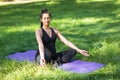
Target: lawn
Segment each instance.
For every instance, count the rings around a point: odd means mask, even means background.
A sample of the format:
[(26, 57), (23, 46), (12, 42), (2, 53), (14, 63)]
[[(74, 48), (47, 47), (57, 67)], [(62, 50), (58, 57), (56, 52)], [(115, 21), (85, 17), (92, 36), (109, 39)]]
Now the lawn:
[[(43, 1), (31, 3), (22, 4), (4, 5), (0, 5), (0, 80), (120, 80), (120, 1), (118, 0), (52, 0), (48, 1)], [(35, 37), (35, 33), (36, 29), (40, 28), (39, 17), (40, 10), (46, 8), (52, 13), (52, 17), (51, 26), (52, 26), (60, 31), (66, 38), (72, 42), (77, 46), (82, 49), (85, 49), (89, 51), (90, 57), (85, 57), (79, 54), (76, 55), (75, 58), (88, 61), (92, 61), (101, 63), (106, 65), (104, 67), (94, 72), (86, 74), (76, 74), (56, 69), (55, 70), (51, 69), (49, 65), (48, 64), (46, 68), (42, 68), (34, 63), (29, 62), (27, 61), (19, 62), (3, 58), (6, 56), (13, 53), (22, 51), (31, 50), (37, 50), (38, 48), (37, 43)], [(57, 45), (57, 50), (58, 52), (63, 50), (68, 49), (68, 47), (62, 43), (60, 42), (62, 41), (57, 40), (56, 47)]]

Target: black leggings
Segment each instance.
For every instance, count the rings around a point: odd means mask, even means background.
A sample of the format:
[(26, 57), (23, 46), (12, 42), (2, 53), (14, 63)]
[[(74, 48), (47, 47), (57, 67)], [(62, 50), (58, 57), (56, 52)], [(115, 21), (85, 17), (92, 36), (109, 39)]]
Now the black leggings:
[[(57, 58), (56, 56), (55, 59), (60, 61), (60, 63), (65, 63), (72, 59), (76, 54), (76, 50), (75, 50), (71, 48), (69, 49), (61, 52), (55, 53), (57, 54)], [(40, 63), (40, 53), (38, 56), (39, 51), (39, 49), (36, 53), (35, 60), (39, 65)], [(51, 62), (53, 59), (52, 60), (51, 55), (45, 55), (46, 64), (47, 63), (51, 63)]]

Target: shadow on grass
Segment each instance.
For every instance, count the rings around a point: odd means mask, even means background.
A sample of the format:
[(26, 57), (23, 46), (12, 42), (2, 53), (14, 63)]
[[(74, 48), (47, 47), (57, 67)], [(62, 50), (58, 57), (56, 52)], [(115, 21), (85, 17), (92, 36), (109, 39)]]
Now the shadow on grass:
[[(67, 0), (65, 1), (61, 0), (63, 1), (54, 1), (53, 3), (49, 1), (47, 2), (40, 2), (24, 4), (9, 5), (5, 6), (0, 6), (1, 11), (0, 14), (1, 20), (3, 20), (4, 21), (0, 22), (0, 26), (2, 27), (7, 26), (11, 26), (11, 27), (15, 25), (15, 26), (19, 26), (33, 24), (39, 24), (39, 13), (41, 9), (45, 9), (46, 8), (51, 11), (52, 15), (53, 15), (53, 19), (57, 20), (58, 19), (63, 19), (67, 18), (80, 19), (88, 17), (93, 17), (102, 18), (100, 17), (106, 18), (104, 17), (109, 18), (116, 19), (115, 16), (120, 13), (116, 12), (115, 14), (115, 12), (119, 7), (120, 9), (120, 6), (116, 4), (115, 5), (115, 1), (102, 1), (98, 2), (100, 1), (94, 2), (84, 2), (84, 1), (80, 3), (78, 3), (74, 0), (68, 1)], [(72, 8), (71, 6), (72, 3)], [(31, 22), (32, 20), (32, 24)]]
[[(83, 19), (88, 17), (99, 18), (107, 18), (114, 19), (118, 20), (118, 22), (111, 23), (103, 25), (104, 27), (96, 30), (99, 32), (95, 33), (91, 33), (95, 31), (91, 31), (86, 37), (85, 33), (86, 34), (85, 32), (89, 31), (91, 28), (96, 29), (97, 25), (100, 24), (104, 24), (104, 22), (98, 22), (94, 24), (72, 25), (75, 27), (69, 28), (70, 27), (62, 28), (58, 28), (62, 30), (60, 31), (63, 32), (65, 30), (71, 31), (71, 34), (66, 33), (64, 33), (65, 36), (69, 38), (73, 38), (73, 41), (78, 41), (81, 43), (89, 44), (88, 45), (86, 45), (90, 47), (83, 46), (82, 48), (87, 49), (89, 48), (90, 49), (94, 47), (94, 46), (90, 45), (95, 43), (92, 42), (97, 42), (102, 41), (103, 37), (107, 38), (108, 42), (115, 40), (120, 38), (116, 36), (115, 37), (110, 39), (106, 36), (112, 35), (116, 35), (120, 32), (106, 33), (105, 33), (100, 32), (111, 28), (119, 27), (116, 25), (120, 25), (119, 22), (119, 18), (117, 17), (116, 17), (119, 13), (117, 11), (120, 7), (120, 6), (114, 3), (117, 1), (104, 1), (84, 2), (78, 3), (74, 0), (68, 1), (60, 0), (62, 1), (55, 1), (39, 2), (24, 4), (9, 5), (5, 6), (0, 6), (0, 16), (2, 21), (0, 23), (0, 27), (10, 27), (14, 26), (19, 27), (28, 25), (33, 24), (39, 24), (39, 11), (42, 9), (46, 8), (50, 10), (53, 15), (53, 20), (64, 19), (68, 18), (77, 19)], [(31, 32), (27, 31), (22, 33), (21, 32), (17, 32), (13, 33), (12, 32), (1, 37), (1, 39), (0, 43), (2, 44), (1, 49), (2, 51), (2, 48), (5, 53), (10, 53), (23, 50), (28, 49), (31, 47), (36, 46), (36, 42), (34, 32)], [(14, 46), (14, 44), (18, 44), (14, 49), (13, 50), (11, 46), (11, 52), (6, 45), (10, 46), (8, 45)], [(31, 44), (28, 42), (32, 42), (32, 44)], [(78, 33), (76, 34), (72, 34), (73, 33)], [(8, 51), (8, 52), (5, 51), (9, 50)], [(71, 6), (72, 3), (72, 8)], [(23, 36), (20, 35), (25, 35)], [(28, 36), (31, 35), (30, 37)], [(11, 36), (10, 38), (8, 37)], [(19, 44), (17, 43), (21, 43)], [(34, 47), (33, 49), (35, 49)], [(82, 30), (79, 30), (80, 29)], [(4, 42), (5, 41), (7, 42)], [(30, 47), (27, 47), (28, 46)]]
[(31, 49), (31, 50), (36, 49), (37, 49), (37, 43), (35, 37), (35, 32), (28, 31), (20, 32), (16, 31), (18, 32), (15, 32), (9, 33), (2, 38), (0, 44), (3, 44), (1, 45), (0, 46), (1, 51), (0, 56), (3, 57), (7, 56), (9, 54), (13, 54), (15, 52), (21, 52)]
[[(70, 18), (78, 20), (79, 19), (90, 18), (88, 17), (97, 18), (108, 18), (112, 20), (116, 20), (117, 21), (113, 22), (104, 23), (104, 21), (97, 22), (94, 24), (84, 24), (80, 25), (80, 24), (76, 25), (72, 25), (75, 27), (70, 27), (68, 26), (64, 28), (57, 28), (62, 31), (60, 32), (71, 41), (74, 42), (79, 48), (79, 46), (84, 49), (91, 50), (95, 47), (97, 47), (97, 49), (101, 48), (103, 46), (100, 42), (104, 41), (104, 40), (108, 43), (115, 42), (119, 40), (120, 40), (120, 36), (118, 35), (120, 32), (117, 28), (119, 29), (120, 24), (120, 20), (119, 16), (117, 16), (119, 13), (118, 8), (119, 10), (120, 6), (116, 4), (115, 5), (115, 1), (104, 1), (86, 2), (82, 2), (78, 3), (74, 0), (68, 1), (69, 0), (63, 1), (64, 0), (60, 1), (53, 1), (53, 3), (49, 1), (47, 2), (40, 2), (34, 3), (22, 4), (12, 5), (0, 6), (0, 20), (1, 18), (0, 25), (0, 29), (4, 29), (5, 31), (5, 27), (19, 27), (26, 26), (34, 24), (38, 24), (39, 26), (39, 13), (41, 9), (43, 9), (47, 8), (51, 12), (53, 16), (53, 20), (68, 19)], [(7, 34), (2, 33), (1, 32), (2, 36), (0, 36), (0, 55), (5, 56), (12, 53), (20, 51), (22, 51), (30, 49), (36, 49), (37, 47), (34, 32), (30, 31), (25, 31), (23, 32), (11, 32)], [(106, 53), (102, 55), (98, 55), (99, 53), (91, 56), (91, 58), (87, 58), (92, 61), (94, 60), (99, 62), (103, 62), (105, 64), (111, 63), (114, 64), (118, 64), (120, 60), (116, 58), (120, 57), (119, 56), (119, 53), (115, 54), (112, 53), (117, 60), (113, 60), (109, 54), (110, 53)], [(93, 74), (86, 76), (88, 77), (83, 77), (80, 79), (86, 79), (99, 80), (101, 79), (97, 79), (102, 77), (102, 79), (101, 80), (106, 79), (107, 76), (107, 79), (113, 79), (117, 80), (119, 78), (118, 76), (119, 70), (118, 68), (114, 74), (108, 74), (102, 73), (104, 74)], [(114, 29), (117, 31), (109, 32), (105, 32), (103, 31), (107, 30), (110, 29)], [(81, 77), (79, 75), (74, 78), (71, 77), (72, 79), (77, 80)], [(2, 64), (5, 63), (6, 63), (3, 59)], [(25, 79), (30, 77), (26, 75)], [(106, 57), (105, 61), (102, 61), (104, 57), (105, 59)], [(66, 33), (67, 30), (70, 33)], [(39, 79), (41, 77), (39, 77), (35, 79)], [(67, 76), (64, 77), (66, 77), (65, 79), (67, 80)], [(93, 29), (93, 31), (89, 31), (92, 29)], [(60, 24), (58, 21), (57, 24)], [(60, 45), (57, 46), (61, 47)], [(56, 26), (56, 24), (53, 25)], [(104, 25), (99, 25), (102, 24)], [(99, 44), (94, 44), (97, 43)], [(71, 5), (72, 3), (72, 7)]]
[[(110, 35), (116, 35), (120, 33), (118, 30), (118, 32), (108, 33), (103, 33), (100, 31), (106, 30), (112, 28), (119, 27), (116, 25), (120, 25), (119, 20), (119, 19), (116, 15), (120, 14), (116, 11), (120, 8), (120, 6), (114, 3), (117, 1), (105, 1), (83, 2), (85, 1), (78, 3), (74, 0), (68, 1), (60, 0), (62, 1), (55, 1), (39, 2), (24, 4), (8, 5), (4, 6), (0, 6), (1, 12), (0, 11), (0, 16), (2, 21), (0, 23), (0, 27), (10, 27), (14, 26), (18, 27), (31, 25), (34, 24), (39, 24), (39, 11), (42, 9), (46, 8), (51, 11), (51, 12), (53, 15), (53, 20), (66, 19), (66, 18), (79, 19), (83, 19), (88, 17), (99, 18), (108, 18), (118, 20), (118, 22), (116, 22), (105, 24), (105, 26), (104, 27), (97, 30), (99, 32), (95, 33), (93, 33), (95, 28), (96, 29), (98, 24), (102, 24), (105, 22), (98, 22), (94, 24), (73, 25), (75, 26), (75, 28), (71, 27), (73, 28), (66, 27), (68, 28), (59, 28), (63, 34), (65, 36), (69, 38), (74, 38), (71, 40), (76, 41), (80, 41), (78, 42), (87, 45), (85, 46), (80, 47), (86, 49), (90, 49), (94, 48), (93, 44), (96, 42), (102, 41), (104, 39), (109, 41), (107, 42), (111, 42), (116, 40), (120, 38), (120, 37), (115, 36), (114, 40), (111, 36), (111, 38), (107, 37)], [(17, 32), (6, 34), (3, 33), (4, 36), (1, 37), (2, 40), (0, 42), (2, 45), (2, 46), (0, 49), (3, 50), (2, 53), (4, 55), (3, 53), (8, 53), (6, 54), (12, 53), (18, 51), (23, 51), (29, 49), (36, 49), (37, 44), (36, 43), (34, 32), (27, 31), (22, 33), (21, 32)], [(92, 27), (93, 29), (94, 30), (90, 32), (89, 35), (85, 35), (87, 31), (89, 31)], [(68, 31), (72, 33), (68, 34), (64, 33), (64, 30), (70, 30)], [(79, 46), (82, 44), (76, 44)], [(71, 34), (73, 33), (78, 33), (76, 34)], [(72, 3), (72, 8), (71, 6)], [(59, 23), (58, 21), (57, 23)], [(110, 28), (109, 26), (110, 24)], [(17, 47), (16, 45), (17, 43)], [(22, 36), (23, 35), (25, 36)]]

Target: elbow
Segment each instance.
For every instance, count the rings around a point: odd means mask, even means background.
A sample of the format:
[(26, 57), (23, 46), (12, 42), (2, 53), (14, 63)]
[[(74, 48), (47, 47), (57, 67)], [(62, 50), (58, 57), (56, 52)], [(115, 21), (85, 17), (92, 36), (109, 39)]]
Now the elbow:
[(40, 48), (38, 49), (43, 49), (45, 47), (42, 45), (37, 46)]

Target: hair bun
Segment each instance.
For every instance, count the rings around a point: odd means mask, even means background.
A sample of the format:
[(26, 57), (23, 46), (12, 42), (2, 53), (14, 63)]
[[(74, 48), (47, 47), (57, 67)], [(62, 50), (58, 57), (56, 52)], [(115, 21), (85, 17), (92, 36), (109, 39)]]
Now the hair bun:
[(48, 10), (47, 9), (43, 9), (42, 11), (41, 9), (41, 13), (48, 12)]
[(45, 11), (48, 11), (46, 8)]

